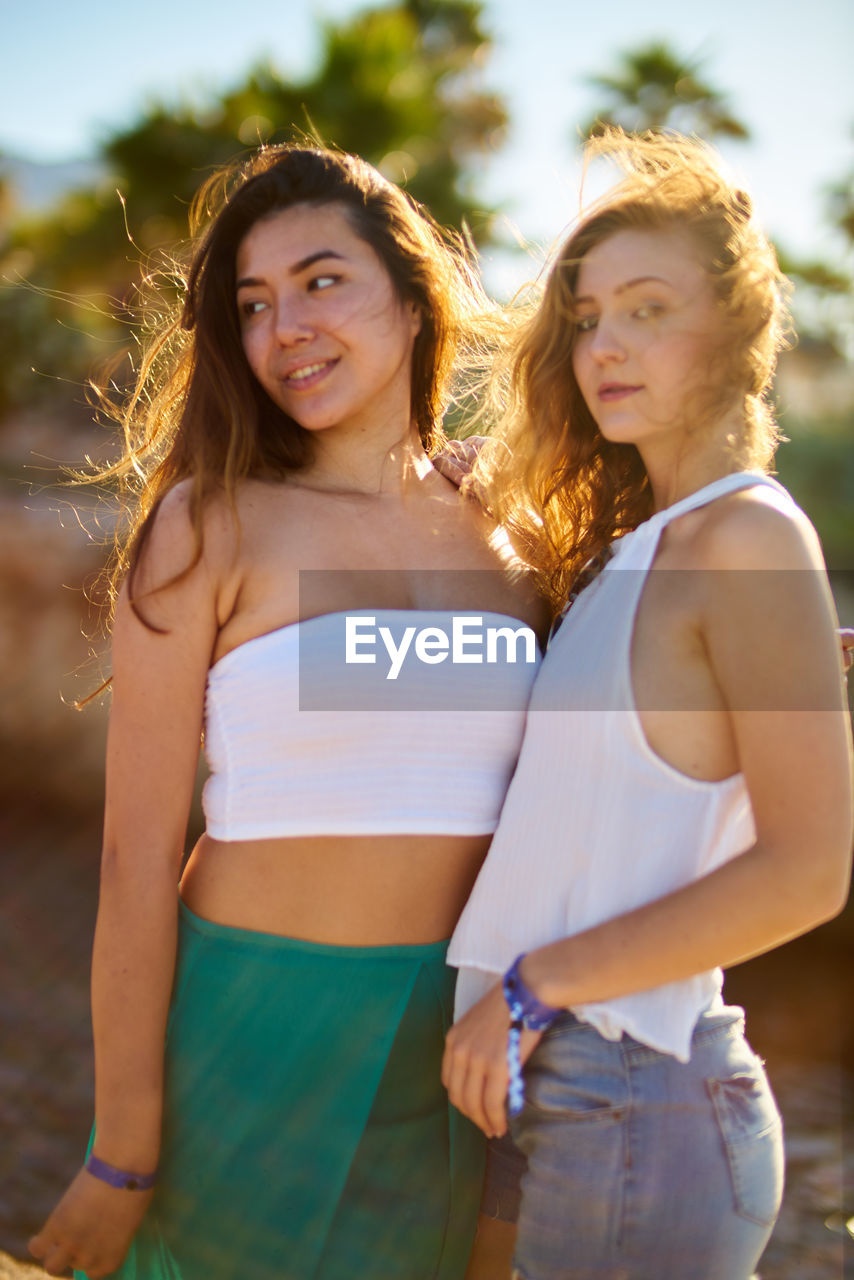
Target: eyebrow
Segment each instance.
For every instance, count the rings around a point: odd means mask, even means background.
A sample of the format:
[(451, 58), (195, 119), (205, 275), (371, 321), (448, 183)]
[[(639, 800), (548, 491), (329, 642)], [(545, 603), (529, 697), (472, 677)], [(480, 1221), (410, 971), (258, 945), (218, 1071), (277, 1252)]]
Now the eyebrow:
[[(653, 275), (647, 275), (630, 280), (618, 286), (614, 291), (615, 295), (619, 295), (629, 289), (638, 285), (650, 282), (662, 283), (669, 288), (673, 289), (674, 285), (665, 278)], [(584, 296), (575, 299), (576, 304), (584, 302), (591, 302), (595, 300), (592, 297)]]
[[(307, 256), (292, 265), (289, 269), (289, 274), (293, 276), (299, 275), (320, 260), (329, 259), (344, 260), (344, 256), (336, 251), (324, 249)], [(261, 279), (254, 277), (243, 277), (237, 281), (236, 290), (245, 287), (255, 287), (266, 283)]]

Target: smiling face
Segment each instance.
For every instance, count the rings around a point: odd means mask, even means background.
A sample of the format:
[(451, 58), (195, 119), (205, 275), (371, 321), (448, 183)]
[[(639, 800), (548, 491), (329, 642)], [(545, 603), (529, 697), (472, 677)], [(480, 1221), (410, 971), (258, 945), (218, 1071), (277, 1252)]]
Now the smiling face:
[(612, 441), (643, 446), (656, 438), (683, 437), (689, 429), (714, 356), (720, 348), (724, 332), (722, 312), (709, 277), (689, 237), (667, 231), (619, 230), (593, 247), (579, 264), (575, 293), (577, 326), (572, 355), (573, 371), (581, 393), (603, 436)]
[(412, 346), (421, 324), (415, 305), (400, 301), (376, 252), (357, 234), (341, 204), (298, 204), (257, 221), (241, 241), (236, 260), (237, 302), (244, 351), (253, 373), (274, 403), (306, 430), (314, 432), (398, 424), (405, 432), (410, 423)]

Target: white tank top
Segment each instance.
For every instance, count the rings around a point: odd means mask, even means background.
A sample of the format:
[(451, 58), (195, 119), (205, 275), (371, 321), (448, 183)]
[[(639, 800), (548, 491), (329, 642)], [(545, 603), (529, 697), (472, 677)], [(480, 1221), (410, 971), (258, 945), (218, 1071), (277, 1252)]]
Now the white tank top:
[[(529, 695), (541, 658), (534, 634), (521, 620), (500, 614), (388, 609), (330, 613), (280, 628), (238, 646), (213, 665), (208, 674), (205, 708), (205, 751), (210, 772), (202, 796), (208, 834), (223, 841), (310, 835), (409, 834), (488, 834), (494, 831), (520, 747)], [(396, 675), (382, 631), (400, 656), (409, 631), (409, 643)], [(446, 657), (442, 658), (442, 635), (448, 638)]]
[[(756, 842), (753, 817), (745, 782), (740, 772), (721, 781), (697, 781), (667, 764), (648, 746), (634, 702), (630, 669), (630, 650), (636, 610), (663, 529), (672, 519), (734, 491), (761, 484), (774, 487), (782, 510), (794, 511), (793, 499), (775, 482), (762, 474), (741, 473), (724, 477), (656, 515), (614, 544), (614, 553), (600, 575), (574, 600), (549, 646), (534, 688), (521, 754), (492, 846), (451, 942), (448, 961), (458, 967), (457, 1018), (482, 996), (520, 953), (575, 934), (660, 897), (703, 876)], [(722, 971), (714, 970), (602, 1003), (573, 1006), (573, 1013), (613, 1041), (626, 1032), (643, 1043), (687, 1062), (693, 1028), (700, 1013), (720, 1000)]]

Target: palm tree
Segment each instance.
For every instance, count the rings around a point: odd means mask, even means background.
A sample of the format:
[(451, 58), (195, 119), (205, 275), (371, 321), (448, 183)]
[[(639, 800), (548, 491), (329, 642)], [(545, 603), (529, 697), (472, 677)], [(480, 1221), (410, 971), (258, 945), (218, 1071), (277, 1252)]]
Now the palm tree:
[(608, 125), (619, 125), (629, 131), (670, 128), (708, 138), (725, 137), (744, 140), (750, 136), (747, 126), (730, 112), (726, 95), (701, 77), (702, 65), (701, 61), (684, 59), (664, 42), (658, 41), (622, 53), (615, 74), (588, 76), (588, 83), (603, 94), (602, 104), (582, 129), (585, 136), (600, 134)]

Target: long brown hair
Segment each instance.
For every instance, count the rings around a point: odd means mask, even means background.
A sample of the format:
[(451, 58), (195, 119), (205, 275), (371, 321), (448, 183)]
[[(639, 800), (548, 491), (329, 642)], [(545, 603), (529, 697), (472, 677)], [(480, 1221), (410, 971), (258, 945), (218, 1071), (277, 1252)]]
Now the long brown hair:
[(785, 285), (773, 248), (755, 222), (749, 197), (724, 178), (714, 151), (703, 143), (676, 135), (629, 135), (615, 129), (587, 144), (586, 159), (604, 155), (618, 162), (625, 176), (587, 213), (559, 250), (539, 305), (521, 325), (517, 339), (495, 377), (506, 406), (494, 446), (483, 451), (474, 478), (495, 516), (506, 526), (515, 545), (534, 568), (541, 588), (560, 609), (578, 577), (618, 536), (636, 527), (652, 513), (652, 496), (645, 468), (635, 445), (610, 442), (601, 435), (576, 382), (571, 356), (577, 331), (574, 296), (580, 262), (591, 249), (620, 230), (660, 230), (687, 235), (695, 245), (727, 320), (726, 345), (710, 370), (708, 384), (691, 408), (694, 422), (712, 421), (733, 398), (734, 387), (741, 400), (743, 431), (733, 446), (740, 466), (769, 467), (779, 435), (767, 397), (786, 329)]
[(246, 161), (216, 173), (203, 184), (191, 208), (191, 239), (183, 254), (185, 268), (176, 257), (169, 273), (183, 298), (177, 305), (164, 300), (147, 311), (156, 318), (145, 339), (136, 382), (124, 402), (116, 406), (105, 396), (100, 403), (121, 422), (126, 443), (120, 461), (84, 478), (120, 482), (124, 512), (108, 583), (112, 606), (125, 576), (133, 593), (133, 577), (160, 501), (178, 482), (191, 480), (190, 506), (195, 532), (195, 556), (179, 577), (198, 564), (203, 548), (203, 512), (208, 497), (223, 492), (233, 509), (238, 482), (249, 477), (281, 477), (305, 466), (312, 458), (313, 436), (273, 403), (251, 372), (242, 345), (236, 301), (236, 255), (244, 236), (260, 218), (300, 204), (341, 206), (357, 234), (372, 248), (387, 271), (399, 301), (415, 303), (421, 320), (412, 355), (411, 415), (425, 449), (432, 454), (445, 442), (441, 424), (458, 355), (486, 346), (501, 327), (480, 286), (462, 238), (437, 226), (427, 212), (365, 161), (348, 154), (312, 146), (287, 144), (261, 149)]

